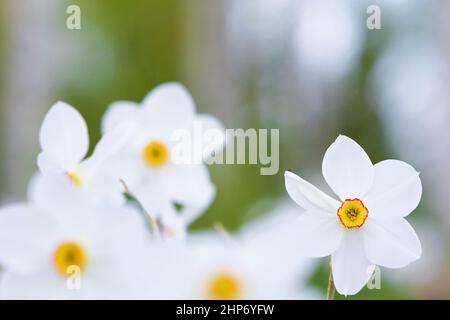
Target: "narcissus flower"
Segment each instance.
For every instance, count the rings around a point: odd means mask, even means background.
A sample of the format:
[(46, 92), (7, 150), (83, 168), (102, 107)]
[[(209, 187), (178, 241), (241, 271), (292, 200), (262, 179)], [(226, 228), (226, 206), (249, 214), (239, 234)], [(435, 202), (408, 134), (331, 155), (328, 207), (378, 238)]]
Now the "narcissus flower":
[[(198, 155), (206, 156), (203, 151), (211, 153), (222, 148), (225, 140), (217, 141), (206, 146), (202, 146), (202, 134), (194, 135), (194, 125), (201, 123), (202, 129), (214, 129), (223, 131), (221, 122), (211, 116), (202, 114), (196, 114), (194, 102), (191, 96), (184, 87), (176, 83), (168, 83), (159, 86), (149, 93), (141, 104), (124, 101), (115, 102), (110, 106), (103, 119), (103, 132), (107, 134), (123, 122), (131, 122), (137, 127), (126, 148), (109, 162), (111, 171), (119, 174), (127, 185), (130, 191), (141, 203), (149, 214), (162, 221), (165, 225), (177, 229), (182, 228), (191, 222), (209, 206), (215, 194), (215, 188), (210, 179), (208, 169), (202, 160), (198, 161)], [(192, 133), (190, 141), (186, 141), (192, 146), (200, 146), (200, 153), (193, 155), (191, 163), (177, 163), (176, 159), (177, 135), (181, 132)], [(176, 212), (174, 204), (183, 206), (182, 212)]]
[(89, 137), (86, 123), (78, 111), (66, 103), (58, 102), (48, 112), (41, 127), (39, 139), (42, 150), (38, 157), (38, 165), (42, 174), (46, 175), (51, 174), (64, 176), (71, 181), (73, 186), (83, 189), (94, 198), (100, 201), (109, 201), (120, 202), (124, 199), (121, 194), (121, 187), (118, 177), (102, 170), (105, 160), (117, 153), (127, 142), (133, 127), (129, 122), (116, 128), (102, 138), (96, 147), (92, 156), (84, 160), (89, 148)]
[[(313, 299), (319, 296), (307, 285), (308, 279), (313, 270), (314, 263), (308, 259), (300, 258), (290, 251), (283, 249), (282, 238), (278, 232), (282, 230), (274, 227), (280, 222), (278, 217), (271, 216), (248, 226), (236, 235), (221, 235), (214, 233), (191, 234), (184, 249), (185, 260), (181, 263), (166, 267), (172, 277), (165, 283), (177, 289), (171, 289), (172, 298), (181, 299), (238, 300), (259, 299)], [(182, 287), (178, 283), (183, 283)]]
[(3, 267), (0, 290), (0, 298), (26, 299), (109, 298), (125, 298), (139, 296), (139, 269), (143, 267), (143, 258), (151, 245), (148, 231), (142, 222), (142, 215), (126, 207), (96, 204), (83, 193), (72, 187), (66, 179), (47, 176), (38, 180), (34, 185), (33, 199), (27, 203), (10, 205), (0, 209), (0, 263)]
[(404, 267), (421, 256), (421, 244), (413, 228), (405, 219), (419, 204), (422, 192), (422, 187), (418, 172), (409, 164), (396, 160), (386, 160), (373, 165), (365, 151), (353, 140), (345, 136), (339, 136), (326, 152), (323, 160), (322, 169), (324, 178), (339, 200), (330, 197), (306, 181), (291, 172), (285, 172), (286, 188), (291, 198), (301, 207), (306, 210), (289, 228), (289, 236), (295, 240), (299, 253), (313, 257), (321, 257), (332, 255), (331, 262), (334, 281), (338, 292), (345, 295), (350, 295), (358, 293), (371, 277), (375, 265), (391, 268)]

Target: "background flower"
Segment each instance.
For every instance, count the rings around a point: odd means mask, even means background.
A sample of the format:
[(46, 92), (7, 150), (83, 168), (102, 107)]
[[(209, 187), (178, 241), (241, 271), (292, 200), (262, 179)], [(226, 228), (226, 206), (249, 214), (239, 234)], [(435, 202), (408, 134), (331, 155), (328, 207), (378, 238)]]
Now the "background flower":
[(182, 263), (172, 265), (164, 270), (171, 275), (165, 285), (173, 287), (168, 298), (184, 299), (234, 300), (239, 299), (314, 299), (320, 297), (307, 283), (313, 269), (313, 263), (305, 259), (299, 259), (281, 247), (278, 241), (279, 237), (271, 237), (272, 242), (267, 242), (267, 237), (250, 237), (244, 241), (237, 241), (232, 234), (224, 238), (218, 233), (192, 234), (184, 250)]
[(89, 146), (89, 138), (88, 131), (85, 121), (76, 109), (62, 102), (57, 102), (48, 112), (40, 129), (39, 140), (42, 150), (38, 156), (37, 161), (40, 171), (44, 175), (63, 176), (71, 182), (73, 186), (82, 190), (97, 201), (108, 201), (120, 204), (124, 199), (120, 190), (119, 176), (113, 173), (107, 173), (104, 166), (106, 160), (119, 152), (129, 140), (132, 129), (130, 123), (124, 123), (113, 130), (99, 141), (93, 153), (89, 158), (85, 159)]
[[(145, 256), (151, 245), (149, 234), (144, 225), (142, 216), (138, 212), (125, 208), (106, 204), (100, 205), (93, 203), (85, 194), (71, 187), (68, 181), (62, 179), (42, 178), (35, 184), (34, 198), (30, 202), (6, 206), (0, 210), (0, 261), (4, 268), (1, 280), (0, 294), (3, 299), (59, 299), (128, 298), (141, 296), (146, 288), (140, 285), (140, 268), (145, 268)], [(78, 274), (80, 278), (79, 288), (75, 279)]]
[[(135, 127), (134, 133), (130, 138), (125, 149), (119, 153), (108, 163), (110, 171), (121, 177), (131, 192), (141, 203), (150, 215), (162, 219), (163, 223), (169, 224), (179, 217), (184, 225), (188, 225), (211, 204), (215, 194), (215, 188), (210, 179), (207, 167), (203, 163), (203, 148), (196, 148), (203, 145), (203, 132), (196, 135), (194, 125), (201, 125), (203, 129), (210, 129), (214, 128), (224, 134), (220, 121), (208, 115), (196, 114), (194, 102), (191, 96), (182, 85), (175, 83), (168, 83), (159, 86), (151, 91), (143, 101), (141, 105), (130, 102), (116, 102), (112, 104), (104, 115), (103, 124), (103, 129), (106, 135), (124, 123), (132, 123)], [(182, 163), (176, 160), (175, 148), (179, 144), (186, 144), (183, 148), (193, 153)], [(210, 152), (215, 151), (219, 152), (224, 145), (224, 139), (220, 139), (214, 147), (209, 143)], [(176, 141), (179, 132), (187, 134), (186, 140)], [(179, 213), (176, 213), (175, 203), (180, 205)], [(201, 153), (195, 155), (196, 149)]]

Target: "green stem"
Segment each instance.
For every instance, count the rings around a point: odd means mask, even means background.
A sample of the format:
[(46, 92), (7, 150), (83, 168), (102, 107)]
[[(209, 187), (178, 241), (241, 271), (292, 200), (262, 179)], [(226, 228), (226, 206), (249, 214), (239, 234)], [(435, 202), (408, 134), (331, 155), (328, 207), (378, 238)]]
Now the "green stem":
[(331, 263), (330, 266), (330, 270), (328, 284), (326, 298), (328, 300), (333, 300), (334, 298), (335, 288), (333, 279)]

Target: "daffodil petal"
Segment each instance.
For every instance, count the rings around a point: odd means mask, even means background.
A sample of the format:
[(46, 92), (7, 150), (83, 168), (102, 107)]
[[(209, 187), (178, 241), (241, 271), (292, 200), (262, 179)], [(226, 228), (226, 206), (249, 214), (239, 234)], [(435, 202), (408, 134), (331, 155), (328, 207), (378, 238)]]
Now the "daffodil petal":
[(383, 217), (404, 217), (410, 214), (418, 205), (420, 201), (422, 193), (422, 184), (418, 172), (410, 165), (404, 162), (396, 160), (386, 160), (375, 165), (375, 173), (373, 186), (369, 192), (364, 198), (364, 202), (369, 209), (372, 215)]
[(52, 233), (52, 225), (49, 220), (31, 205), (19, 204), (10, 205), (0, 209), (0, 263), (8, 269), (20, 273), (27, 273), (46, 264), (48, 251), (51, 246), (50, 238)]
[(171, 200), (165, 191), (161, 192), (161, 184), (157, 182), (152, 184), (132, 190), (132, 193), (143, 207), (146, 213), (152, 221), (156, 221), (162, 225), (161, 233), (171, 236), (175, 234), (177, 238), (181, 238), (185, 236), (187, 223), (184, 221), (184, 217), (177, 211)]
[(344, 231), (339, 222), (337, 217), (333, 216), (326, 212), (315, 209), (307, 211), (301, 215), (284, 228), (284, 237), (289, 238), (298, 253), (306, 257), (322, 257), (330, 255), (339, 248), (342, 236)]
[(41, 152), (38, 156), (37, 159), (37, 163), (40, 173), (45, 174), (61, 174), (65, 172), (63, 171), (68, 169), (66, 168), (60, 167), (60, 165), (47, 156), (45, 153)]
[(185, 87), (178, 83), (165, 83), (152, 90), (145, 98), (142, 104), (142, 118), (140, 119), (143, 127), (146, 128), (149, 134), (162, 138), (169, 139), (176, 129), (184, 130), (190, 130), (195, 117), (195, 105), (192, 97)]
[(306, 210), (311, 209), (318, 208), (325, 211), (335, 214), (340, 205), (340, 203), (334, 199), (324, 193), (314, 186), (308, 182), (304, 180), (292, 172), (286, 171), (285, 174), (285, 183), (286, 189), (291, 198), (301, 207)]
[(356, 294), (365, 286), (372, 275), (373, 274), (374, 266), (367, 258), (364, 251), (363, 239), (362, 235), (359, 231), (354, 231), (346, 232), (342, 240), (340, 248), (332, 255), (332, 270), (334, 283), (337, 291), (344, 296)]
[(167, 191), (172, 201), (182, 204), (187, 210), (185, 211), (186, 215), (184, 218), (188, 222), (190, 222), (203, 212), (211, 203), (214, 199), (216, 190), (214, 185), (211, 181), (209, 173), (206, 165), (179, 165), (171, 164), (166, 168), (164, 168), (162, 180)]
[(84, 223), (84, 218), (89, 217), (92, 211), (87, 208), (87, 204), (90, 203), (91, 199), (88, 194), (83, 192), (78, 188), (72, 185), (71, 181), (63, 176), (47, 175), (38, 175), (33, 181), (33, 189), (30, 193), (32, 197), (33, 205), (37, 208), (48, 218), (52, 221), (59, 223), (64, 226), (76, 228)]
[(50, 109), (45, 118), (41, 127), (39, 139), (42, 151), (50, 162), (65, 170), (72, 170), (85, 156), (88, 150), (89, 144), (88, 130), (85, 122), (79, 112), (69, 105), (62, 102), (58, 102)]
[(2, 275), (0, 291), (0, 299), (22, 299), (26, 300), (31, 299), (43, 300), (74, 299), (80, 299), (82, 296), (80, 290), (68, 290), (65, 280), (51, 269), (46, 267), (29, 274), (19, 274), (12, 272), (6, 272)]
[(155, 175), (152, 180), (152, 181), (144, 185), (142, 184), (130, 190), (131, 192), (136, 198), (143, 207), (147, 214), (151, 217), (155, 219), (168, 213), (176, 209), (171, 205), (171, 201), (165, 189), (163, 189), (160, 177), (157, 175)]
[(109, 106), (103, 117), (102, 122), (102, 130), (103, 134), (111, 130), (118, 125), (127, 122), (137, 123), (139, 119), (139, 104), (134, 102), (128, 101), (116, 101)]
[(322, 167), (323, 175), (327, 183), (338, 196), (343, 200), (363, 197), (372, 186), (374, 177), (374, 169), (371, 161), (365, 151), (353, 140), (341, 134), (332, 145), (327, 150), (324, 157)]
[(110, 131), (106, 133), (98, 143), (91, 157), (81, 163), (80, 168), (80, 174), (85, 178), (92, 176), (96, 170), (98, 170), (105, 161), (116, 154), (122, 149), (123, 149), (129, 140), (131, 135), (134, 130), (134, 125), (129, 122), (125, 122), (115, 127)]
[(369, 218), (364, 227), (364, 245), (368, 259), (375, 264), (391, 268), (401, 268), (420, 258), (422, 250), (420, 241), (416, 233), (409, 223), (404, 218), (382, 219), (373, 219)]

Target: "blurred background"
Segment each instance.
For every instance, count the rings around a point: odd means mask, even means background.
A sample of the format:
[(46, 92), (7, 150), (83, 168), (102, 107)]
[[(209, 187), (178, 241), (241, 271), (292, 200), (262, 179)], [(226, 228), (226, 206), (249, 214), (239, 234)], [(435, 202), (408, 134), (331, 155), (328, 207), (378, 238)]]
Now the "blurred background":
[[(382, 269), (382, 290), (365, 290), (350, 298), (391, 299), (450, 298), (450, 94), (448, 88), (450, 77), (450, 23), (448, 17), (450, 2), (409, 0), (322, 0), (214, 0), (146, 0), (120, 1), (0, 0), (0, 199), (2, 203), (25, 199), (28, 180), (36, 169), (35, 159), (38, 152), (38, 130), (44, 115), (54, 102), (62, 100), (76, 107), (88, 121), (92, 147), (99, 137), (101, 116), (111, 102), (118, 99), (140, 101), (155, 85), (168, 81), (180, 81), (190, 90), (200, 111), (211, 113), (223, 120), (227, 128), (280, 128), (280, 173), (274, 176), (259, 176), (259, 166), (212, 166), (210, 170), (218, 191), (213, 205), (191, 228), (198, 231), (220, 222), (229, 230), (234, 230), (259, 216), (275, 211), (286, 201), (283, 172), (290, 169), (326, 189), (320, 170), (324, 152), (340, 133), (350, 136), (363, 146), (374, 162), (389, 158), (403, 159), (421, 172), (424, 189), (421, 205), (409, 219), (422, 240), (423, 254), (422, 259), (401, 270)], [(70, 30), (66, 28), (67, 7), (73, 3), (81, 8), (81, 30)], [(370, 30), (366, 27), (367, 7), (373, 3), (381, 8), (381, 30)], [(321, 289), (326, 289), (328, 266), (325, 260), (311, 279), (311, 283)]]

